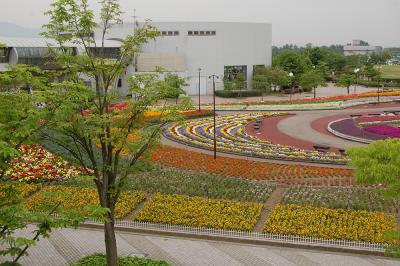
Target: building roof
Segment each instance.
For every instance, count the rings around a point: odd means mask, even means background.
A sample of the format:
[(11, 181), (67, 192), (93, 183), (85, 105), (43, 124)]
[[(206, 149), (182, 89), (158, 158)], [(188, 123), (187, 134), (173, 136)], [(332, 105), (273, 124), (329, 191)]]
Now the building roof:
[[(43, 38), (26, 38), (6, 37), (0, 37), (0, 44), (4, 44), (8, 47), (19, 48), (40, 48), (55, 47), (59, 47), (59, 45), (55, 40)], [(121, 42), (114, 40), (105, 40), (104, 45), (105, 43), (105, 47), (107, 47), (116, 48), (121, 46)], [(96, 40), (96, 44), (97, 46), (101, 46), (101, 40)], [(79, 45), (73, 44), (69, 45), (71, 47), (76, 47)]]

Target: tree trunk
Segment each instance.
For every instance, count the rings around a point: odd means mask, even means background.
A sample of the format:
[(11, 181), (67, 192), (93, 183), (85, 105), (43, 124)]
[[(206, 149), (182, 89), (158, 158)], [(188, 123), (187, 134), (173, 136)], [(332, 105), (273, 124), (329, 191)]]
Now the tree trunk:
[(104, 223), (105, 241), (106, 250), (107, 264), (109, 266), (117, 266), (117, 256), (118, 258), (116, 240), (114, 226), (114, 219), (111, 220)]
[(347, 95), (349, 95), (350, 87), (347, 87)]

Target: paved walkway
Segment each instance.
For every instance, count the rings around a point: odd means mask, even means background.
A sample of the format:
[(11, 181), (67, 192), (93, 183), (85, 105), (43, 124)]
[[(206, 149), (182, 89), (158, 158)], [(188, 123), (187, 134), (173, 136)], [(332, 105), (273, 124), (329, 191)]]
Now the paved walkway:
[[(117, 233), (117, 239), (119, 254), (127, 256), (143, 256), (166, 261), (173, 265), (216, 265), (220, 266), (227, 265), (271, 265), (294, 266), (298, 265), (307, 266), (321, 265), (366, 266), (391, 266), (400, 265), (400, 261), (388, 258), (362, 255), (357, 255), (287, 248), (273, 247), (200, 240), (127, 233)], [(29, 249), (29, 256), (21, 258), (20, 264), (30, 266), (60, 266), (67, 265), (86, 255), (96, 252), (104, 252), (103, 232), (98, 230), (80, 229), (63, 229), (54, 231), (49, 239), (41, 239), (36, 247)]]
[(278, 130), (291, 137), (305, 141), (346, 149), (353, 147), (366, 146), (366, 144), (356, 142), (339, 138), (329, 133), (321, 132), (312, 127), (312, 122), (321, 118), (331, 116), (344, 116), (352, 114), (372, 113), (381, 112), (388, 110), (400, 110), (400, 104), (396, 104), (395, 106), (378, 108), (360, 109), (329, 110), (319, 111), (307, 111), (295, 112), (296, 116), (291, 116), (281, 120), (277, 126)]
[[(216, 104), (225, 103), (232, 103), (248, 101), (258, 101), (265, 100), (263, 101), (272, 100), (289, 100), (291, 95), (287, 94), (288, 95), (284, 95), (257, 97), (230, 98), (216, 97)], [(347, 95), (347, 88), (337, 87), (330, 83), (327, 87), (317, 89), (317, 97), (326, 97), (342, 95)], [(299, 94), (293, 94), (291, 99), (300, 99), (309, 97), (309, 98), (313, 97), (313, 93), (303, 93)], [(202, 104), (208, 103), (212, 103), (213, 99), (212, 95), (202, 95), (200, 98)], [(370, 88), (362, 87), (358, 86), (356, 89), (356, 93), (364, 93), (372, 91), (376, 91), (376, 88)], [(198, 102), (198, 95), (194, 95), (189, 97), (191, 97), (195, 106)], [(354, 94), (354, 88), (352, 85), (350, 92)]]

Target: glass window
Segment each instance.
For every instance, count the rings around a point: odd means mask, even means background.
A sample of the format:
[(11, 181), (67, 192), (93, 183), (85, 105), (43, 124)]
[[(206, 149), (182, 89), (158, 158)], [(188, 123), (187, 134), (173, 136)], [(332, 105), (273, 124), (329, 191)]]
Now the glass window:
[(204, 31), (200, 31), (200, 35), (204, 35), (206, 33)]
[(174, 31), (174, 35), (177, 36), (179, 35), (179, 31)]
[(8, 63), (9, 61), (9, 56), (10, 48), (0, 48), (0, 63)]
[(211, 31), (211, 35), (216, 35), (216, 31)]
[(188, 31), (188, 35), (193, 35), (193, 31)]
[(194, 35), (199, 35), (199, 32), (198, 31), (194, 31)]
[(224, 69), (224, 79), (231, 81), (233, 81), (237, 76), (242, 75), (243, 75), (245, 80), (247, 80), (247, 66), (245, 65), (240, 65), (238, 66), (225, 66)]

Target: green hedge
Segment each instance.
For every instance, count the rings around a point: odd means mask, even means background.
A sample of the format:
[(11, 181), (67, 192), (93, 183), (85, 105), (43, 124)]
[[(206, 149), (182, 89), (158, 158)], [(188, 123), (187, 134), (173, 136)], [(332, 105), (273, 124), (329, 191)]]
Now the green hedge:
[(360, 80), (357, 82), (360, 86), (361, 85), (369, 87), (381, 87), (381, 86), (383, 83), (385, 87), (400, 87), (400, 82), (384, 82), (370, 81), (366, 81)]
[(235, 90), (219, 90), (221, 91), (216, 91), (216, 96), (226, 98), (248, 97), (259, 96), (261, 96), (261, 91), (257, 90), (241, 90), (243, 91)]
[[(132, 257), (119, 257), (118, 260), (118, 265), (121, 266), (166, 266), (170, 265), (167, 262), (163, 261), (158, 261), (144, 258)], [(90, 255), (80, 259), (80, 260), (75, 263), (71, 264), (71, 266), (107, 266), (106, 260), (106, 256), (104, 254), (96, 253), (97, 254)]]

